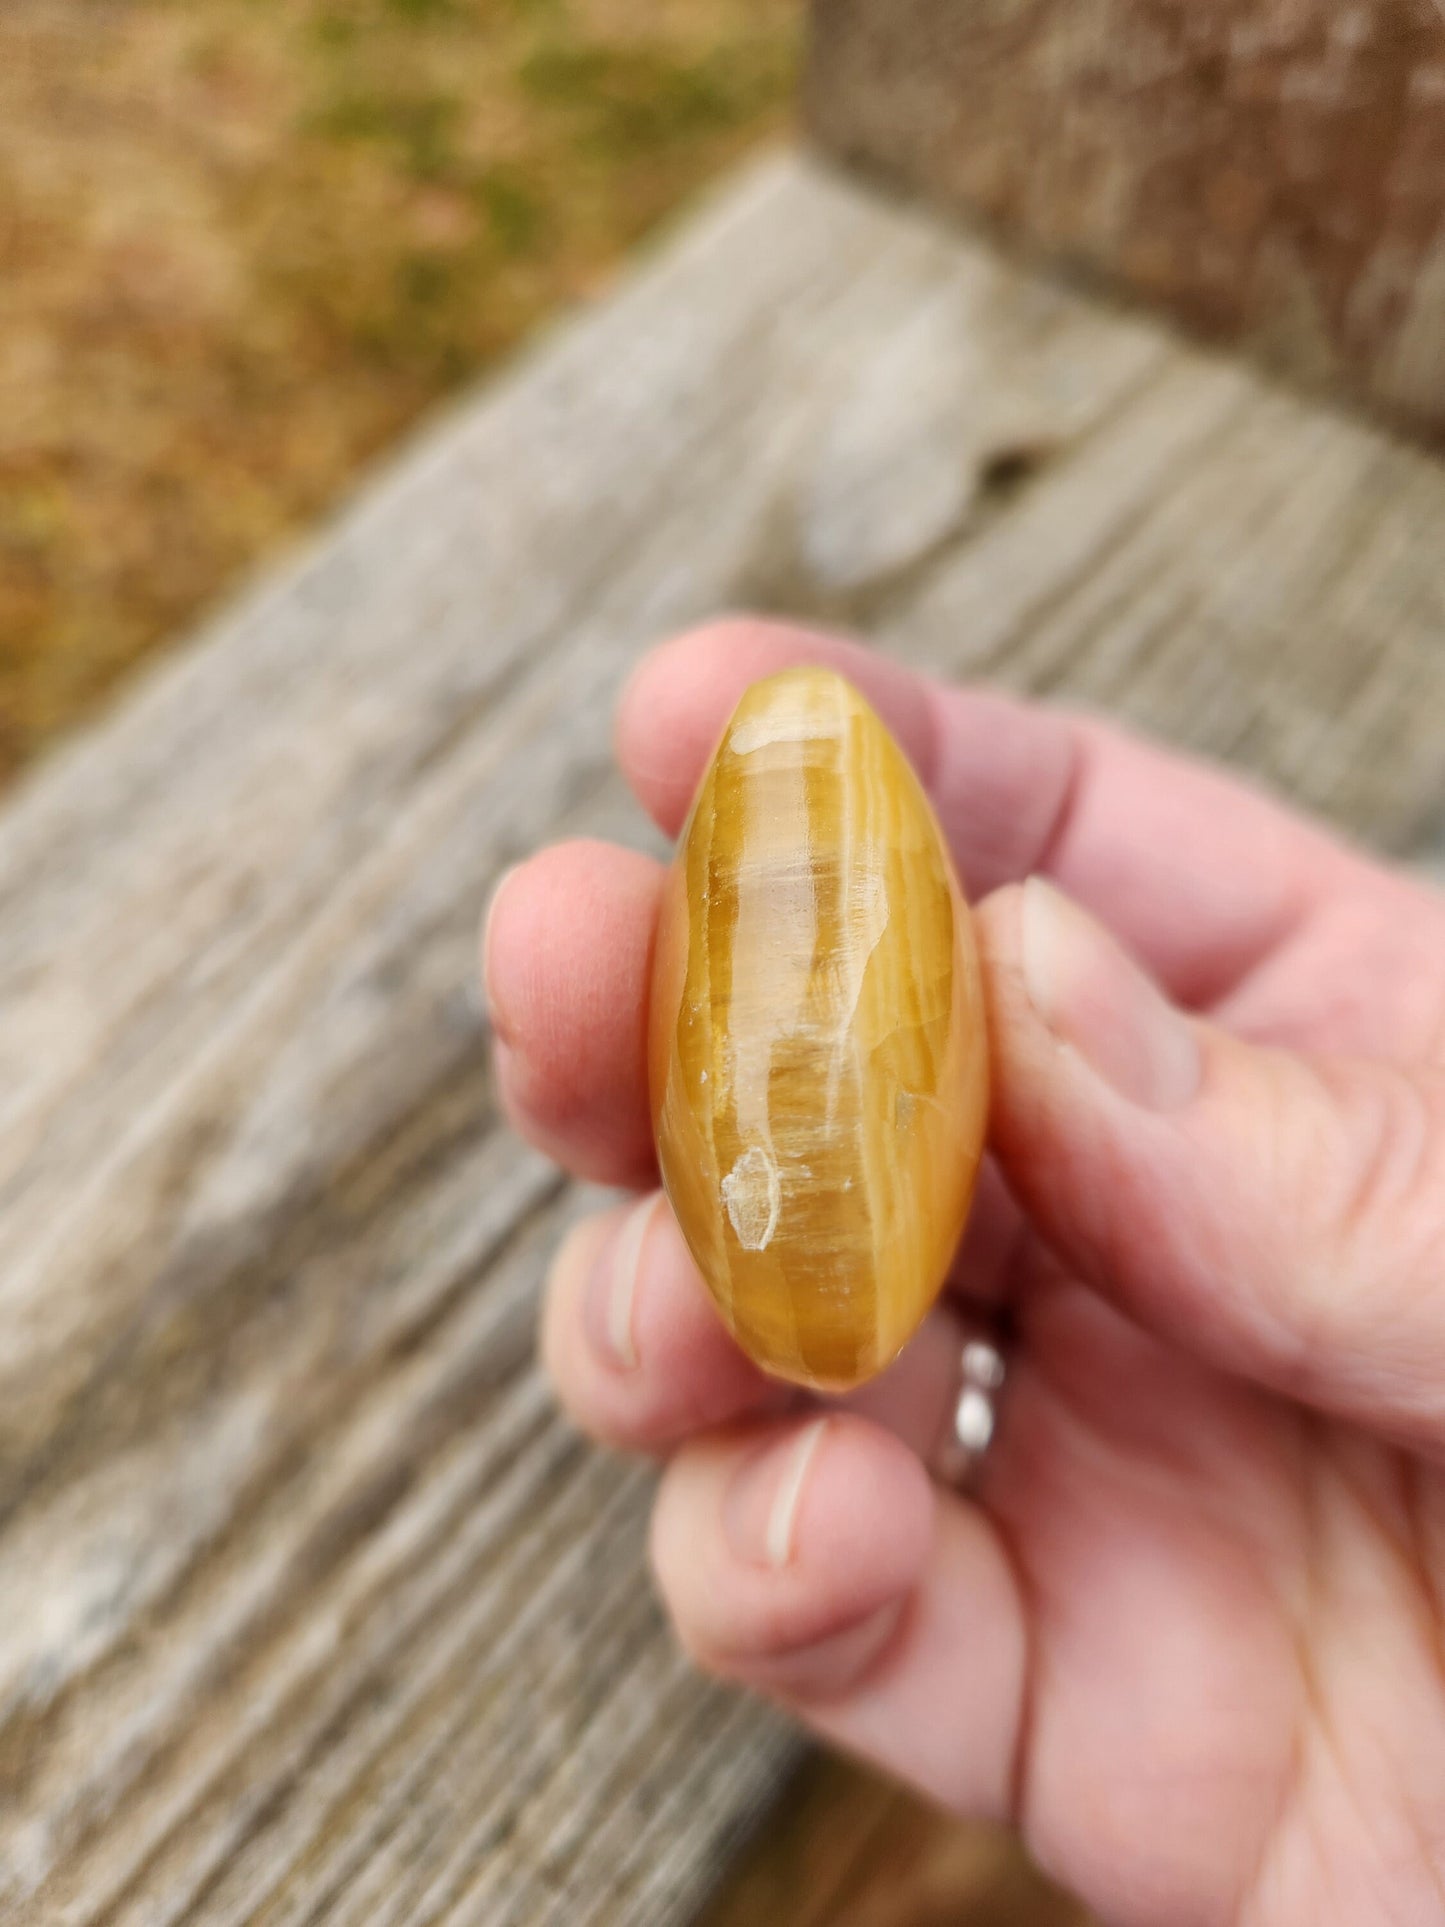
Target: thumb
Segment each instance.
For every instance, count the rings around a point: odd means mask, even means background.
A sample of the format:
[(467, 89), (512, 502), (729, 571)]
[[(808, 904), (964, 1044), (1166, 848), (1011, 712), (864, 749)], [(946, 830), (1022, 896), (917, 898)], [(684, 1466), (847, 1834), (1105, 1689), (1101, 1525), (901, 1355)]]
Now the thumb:
[(993, 1138), (1006, 1174), (1037, 1229), (1060, 1257), (1139, 1322), (1215, 1363), (1325, 1409), (1417, 1443), (1445, 1443), (1445, 1081), (1439, 1071), (1256, 1047), (1177, 1009), (1099, 926), (1047, 884), (1036, 880), (993, 896), (978, 913), (995, 1065)]

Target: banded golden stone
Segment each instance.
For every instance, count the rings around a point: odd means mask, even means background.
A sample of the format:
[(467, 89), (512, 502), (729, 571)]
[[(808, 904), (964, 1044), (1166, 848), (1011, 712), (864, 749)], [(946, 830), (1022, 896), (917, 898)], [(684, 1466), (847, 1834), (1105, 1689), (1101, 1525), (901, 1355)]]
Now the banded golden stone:
[(652, 1115), (664, 1184), (691, 1251), (727, 1325), (753, 1359), (776, 1376), (824, 1389), (853, 1387), (886, 1366), (911, 1336), (939, 1291), (967, 1213), (983, 1141), (987, 1095), (986, 1033), (971, 920), (932, 809), (907, 759), (858, 691), (833, 673), (807, 667), (766, 679), (744, 693), (702, 781), (665, 892), (653, 967), (649, 1046)]

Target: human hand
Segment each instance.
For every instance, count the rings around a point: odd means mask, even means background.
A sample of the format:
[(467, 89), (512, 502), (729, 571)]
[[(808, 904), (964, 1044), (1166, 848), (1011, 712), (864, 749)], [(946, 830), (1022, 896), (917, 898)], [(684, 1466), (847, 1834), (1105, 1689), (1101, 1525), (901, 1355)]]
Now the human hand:
[(723, 722), (748, 682), (801, 660), (836, 666), (866, 693), (920, 768), (977, 911), (993, 1048), (992, 1151), (955, 1273), (959, 1292), (1009, 1309), (1017, 1341), (997, 1436), (976, 1498), (932, 1487), (919, 1455), (939, 1433), (957, 1347), (942, 1307), (890, 1373), (847, 1401), (810, 1406), (761, 1375), (726, 1336), (655, 1183), (644, 1070), (647, 967), (662, 871), (652, 860), (601, 844), (559, 845), (512, 872), (494, 901), (484, 963), (504, 1101), (521, 1131), (577, 1174), (647, 1192), (575, 1230), (555, 1260), (544, 1317), (544, 1357), (569, 1412), (599, 1439), (665, 1457), (651, 1535), (655, 1576), (681, 1639), (700, 1664), (782, 1700), (820, 1734), (872, 1760), (951, 1809), (1015, 1823), (1044, 1867), (1117, 1923), (1379, 1923), (1445, 1919), (1445, 904), (1223, 777), (1093, 723), (934, 684), (855, 647), (762, 623), (730, 623), (671, 644), (647, 659), (624, 696), (617, 736), (624, 773), (664, 830), (676, 833)]

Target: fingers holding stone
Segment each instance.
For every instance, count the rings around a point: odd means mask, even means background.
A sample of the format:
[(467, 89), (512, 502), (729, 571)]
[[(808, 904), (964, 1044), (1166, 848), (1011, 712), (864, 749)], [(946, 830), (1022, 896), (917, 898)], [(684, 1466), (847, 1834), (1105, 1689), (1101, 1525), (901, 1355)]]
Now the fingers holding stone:
[(1009, 1561), (993, 1527), (978, 1509), (932, 1488), (919, 1459), (885, 1429), (852, 1414), (835, 1413), (741, 1425), (680, 1451), (664, 1475), (653, 1520), (652, 1555), (657, 1582), (683, 1644), (700, 1665), (786, 1701), (820, 1733), (878, 1763), (956, 1810), (1005, 1817), (1011, 1802), (1026, 1653), (1021, 1604)]
[(648, 973), (663, 871), (653, 859), (605, 843), (577, 841), (550, 847), (506, 874), (493, 895), (483, 940), (482, 975), (495, 1038), (498, 1082), (504, 1108), (522, 1136), (579, 1176), (605, 1183), (644, 1184), (655, 1176), (647, 1097), (646, 1040)]
[(1156, 1336), (1223, 1369), (1358, 1424), (1437, 1451), (1445, 1434), (1439, 1395), (1445, 1352), (1438, 1258), (1445, 1239), (1445, 1078), (1437, 1068), (1260, 1047), (1179, 1009), (1100, 925), (1048, 886), (1036, 881), (992, 899), (979, 921), (995, 1071), (993, 1145), (1042, 1239), (1075, 1273)]
[[(807, 1654), (807, 1685), (822, 1688), (813, 1652), (861, 1629), (885, 1638), (928, 1554), (934, 1498), (920, 1465), (895, 1439), (863, 1420), (831, 1413), (732, 1428), (696, 1442), (678, 1457), (659, 1494), (652, 1537), (653, 1566), (684, 1643), (699, 1662), (714, 1670), (782, 1685), (799, 1683), (788, 1662)], [(867, 1655), (850, 1649), (846, 1671)]]
[(768, 1380), (736, 1347), (713, 1306), (662, 1194), (655, 1192), (576, 1226), (559, 1251), (548, 1282), (542, 1332), (543, 1358), (559, 1397), (578, 1425), (599, 1439), (626, 1450), (666, 1451), (684, 1438), (752, 1412), (783, 1407), (790, 1399), (790, 1389)]
[(719, 621), (660, 645), (642, 660), (621, 697), (616, 726), (617, 756), (624, 774), (646, 809), (670, 836), (678, 833), (727, 719), (750, 684), (782, 670), (806, 666), (828, 668), (847, 678), (876, 710), (915, 765), (926, 765), (932, 727), (928, 686), (914, 673), (857, 643), (777, 621), (742, 617)]
[[(583, 1222), (568, 1235), (551, 1268), (543, 1317), (543, 1357), (560, 1399), (580, 1428), (607, 1443), (630, 1451), (665, 1452), (697, 1433), (757, 1412), (800, 1408), (809, 1402), (799, 1390), (770, 1379), (743, 1354), (723, 1324), (663, 1196), (655, 1192)], [(935, 1446), (959, 1388), (959, 1358), (972, 1325), (947, 1293), (896, 1362), (877, 1378), (834, 1406), (872, 1418), (925, 1459)], [(1002, 1185), (980, 1198), (980, 1231), (968, 1235), (954, 1276), (960, 1298), (978, 1306), (1000, 1303), (996, 1274), (985, 1267), (990, 1253), (1004, 1245), (1012, 1220), (1004, 1215)]]
[(1223, 995), (1308, 921), (1325, 899), (1358, 890), (1364, 865), (1317, 828), (1221, 772), (1094, 721), (973, 688), (943, 685), (846, 639), (758, 618), (733, 618), (676, 638), (647, 655), (622, 696), (617, 725), (618, 761), (641, 801), (668, 833), (676, 833), (727, 717), (751, 681), (802, 663), (832, 668), (855, 685), (883, 718), (929, 791), (971, 900), (1036, 871), (1052, 876), (1127, 942), (1180, 1000), (1201, 1007)]

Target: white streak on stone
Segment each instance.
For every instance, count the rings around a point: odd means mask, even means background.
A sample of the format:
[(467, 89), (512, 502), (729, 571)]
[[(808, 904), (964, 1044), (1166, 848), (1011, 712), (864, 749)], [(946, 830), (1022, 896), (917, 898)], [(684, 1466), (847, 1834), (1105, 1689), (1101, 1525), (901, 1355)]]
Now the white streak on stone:
[(775, 1159), (755, 1144), (742, 1154), (722, 1181), (721, 1190), (730, 1221), (741, 1245), (748, 1251), (761, 1251), (766, 1249), (776, 1229), (781, 1205), (781, 1182)]
[(737, 723), (727, 738), (727, 749), (742, 757), (771, 746), (815, 740), (818, 734), (816, 719), (810, 712), (800, 710), (792, 713), (766, 714)]

